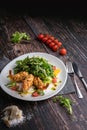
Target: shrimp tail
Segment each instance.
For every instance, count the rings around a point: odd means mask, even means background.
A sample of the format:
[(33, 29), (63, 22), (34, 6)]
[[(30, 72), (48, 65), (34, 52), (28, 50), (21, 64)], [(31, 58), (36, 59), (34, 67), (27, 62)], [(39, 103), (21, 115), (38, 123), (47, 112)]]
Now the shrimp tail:
[(12, 81), (13, 79), (14, 74), (13, 76), (12, 71), (12, 70), (9, 70), (9, 74), (8, 76)]

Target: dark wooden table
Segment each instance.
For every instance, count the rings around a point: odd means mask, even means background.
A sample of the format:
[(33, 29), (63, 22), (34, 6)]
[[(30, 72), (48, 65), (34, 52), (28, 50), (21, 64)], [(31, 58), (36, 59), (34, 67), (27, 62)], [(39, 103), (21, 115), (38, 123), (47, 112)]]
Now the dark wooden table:
[[(43, 52), (51, 54), (55, 56), (56, 56), (63, 61), (65, 60), (67, 56), (71, 58), (72, 62), (75, 61), (78, 65), (87, 83), (87, 21), (81, 17), (81, 18), (68, 17), (50, 16), (31, 16), (27, 14), (23, 15), (15, 15), (11, 13), (7, 13), (7, 16), (3, 11), (3, 15), (1, 15), (0, 24), (0, 70), (9, 62), (13, 59), (23, 54), (29, 53), (32, 52)], [(58, 102), (54, 103), (52, 99), (53, 97), (46, 100), (37, 102), (23, 101), (12, 97), (7, 94), (0, 88), (0, 111), (2, 111), (6, 106), (15, 104), (15, 105), (19, 106), (19, 108), (23, 110), (25, 117), (26, 115), (26, 121), (21, 125), (17, 125), (19, 126), (9, 128), (11, 130), (19, 130), (17, 129), (24, 130), (55, 130), (87, 130), (87, 92), (84, 87), (84, 86), (77, 76), (76, 78), (79, 86), (84, 98), (83, 99), (79, 99), (76, 94), (75, 92), (66, 94), (62, 94), (66, 97), (68, 97), (73, 101), (72, 106), (73, 112), (72, 116), (68, 114), (64, 108), (60, 106)], [(41, 43), (41, 42), (37, 40), (37, 35), (40, 33), (48, 33), (59, 39), (63, 44), (63, 45), (67, 50), (67, 55), (65, 56), (60, 56), (58, 51), (54, 52), (49, 48)], [(16, 31), (26, 32), (30, 35), (31, 39), (32, 40), (28, 43), (24, 42), (20, 44), (13, 44), (10, 42), (10, 38), (11, 34)], [(3, 123), (1, 119), (0, 121), (0, 130), (6, 130), (8, 129)]]

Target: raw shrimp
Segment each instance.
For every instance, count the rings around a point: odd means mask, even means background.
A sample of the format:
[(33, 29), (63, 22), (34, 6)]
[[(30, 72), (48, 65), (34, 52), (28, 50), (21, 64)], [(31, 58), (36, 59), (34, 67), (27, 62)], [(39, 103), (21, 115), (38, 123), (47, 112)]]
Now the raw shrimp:
[(22, 110), (19, 109), (18, 106), (14, 105), (10, 105), (12, 106), (7, 106), (3, 111), (3, 115), (2, 119), (6, 125), (8, 127), (12, 127), (10, 126), (17, 125), (19, 123), (21, 123), (24, 119)]

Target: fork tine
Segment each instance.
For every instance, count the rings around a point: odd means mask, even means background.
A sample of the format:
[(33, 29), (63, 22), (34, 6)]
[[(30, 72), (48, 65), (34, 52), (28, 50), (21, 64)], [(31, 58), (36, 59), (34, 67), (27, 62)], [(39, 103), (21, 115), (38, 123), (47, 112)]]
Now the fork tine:
[(69, 72), (68, 69), (68, 63), (66, 61), (66, 66), (67, 74)]
[(70, 73), (74, 73), (73, 66), (72, 67), (72, 62), (71, 61), (67, 61), (66, 64), (67, 72)]
[(68, 60), (66, 63), (67, 72), (70, 73), (71, 73), (70, 66), (70, 64)]

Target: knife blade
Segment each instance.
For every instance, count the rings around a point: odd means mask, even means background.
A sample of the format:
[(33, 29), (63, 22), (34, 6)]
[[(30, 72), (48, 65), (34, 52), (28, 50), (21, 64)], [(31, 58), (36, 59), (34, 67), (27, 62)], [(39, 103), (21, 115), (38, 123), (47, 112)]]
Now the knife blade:
[(87, 84), (79, 68), (75, 62), (73, 62), (73, 67), (76, 74), (82, 82), (87, 92)]

